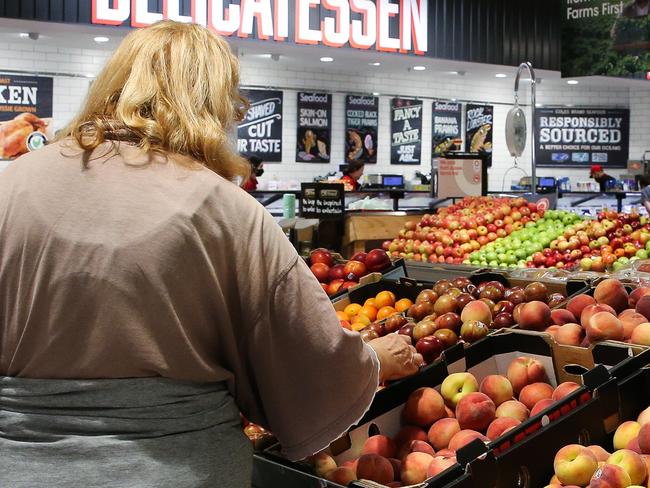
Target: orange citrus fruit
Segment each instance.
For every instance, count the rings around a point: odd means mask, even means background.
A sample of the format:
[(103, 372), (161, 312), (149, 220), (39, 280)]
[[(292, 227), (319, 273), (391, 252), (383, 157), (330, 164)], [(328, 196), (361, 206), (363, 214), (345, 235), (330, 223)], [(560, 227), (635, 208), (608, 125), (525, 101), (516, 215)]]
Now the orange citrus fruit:
[(376, 307), (371, 305), (365, 305), (359, 310), (358, 315), (363, 315), (367, 316), (370, 320), (371, 322), (376, 320), (378, 311)]
[(364, 306), (368, 306), (368, 305), (372, 306), (376, 308), (376, 303), (374, 298), (369, 298), (364, 302)]
[(344, 311), (336, 311), (336, 314), (340, 321), (341, 320), (348, 321), (350, 320), (350, 316)]
[(375, 300), (375, 306), (378, 308), (382, 308), (387, 306), (394, 307), (396, 297), (393, 292), (387, 291), (381, 291), (376, 295)]
[(380, 308), (377, 313), (377, 320), (381, 320), (386, 318), (398, 312), (392, 307), (390, 306), (385, 306), (381, 308)]
[(371, 321), (366, 315), (359, 314), (353, 318), (352, 323), (353, 329), (356, 323), (357, 324), (362, 324), (363, 326), (364, 327), (370, 325)]
[(396, 302), (394, 307), (397, 312), (403, 312), (408, 310), (413, 304), (413, 303), (410, 299), (404, 298), (402, 299), (401, 299)]
[(352, 304), (347, 305), (344, 310), (345, 313), (351, 318), (357, 315), (361, 309), (362, 307), (361, 305), (356, 303), (352, 303)]

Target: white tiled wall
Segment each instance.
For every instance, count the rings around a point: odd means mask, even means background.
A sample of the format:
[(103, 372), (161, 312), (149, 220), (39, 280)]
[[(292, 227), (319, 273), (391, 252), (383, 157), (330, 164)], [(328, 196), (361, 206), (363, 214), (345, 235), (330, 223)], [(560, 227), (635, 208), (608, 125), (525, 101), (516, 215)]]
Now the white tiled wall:
[[(512, 159), (507, 152), (504, 133), (505, 118), (512, 102), (512, 80), (477, 79), (469, 75), (463, 77), (416, 72), (401, 74), (382, 74), (381, 69), (363, 65), (358, 72), (344, 72), (329, 68), (308, 70), (280, 62), (243, 57), (241, 61), (242, 69), (242, 84), (246, 86), (264, 86), (284, 88), (283, 162), (279, 164), (268, 164), (262, 182), (270, 179), (305, 181), (334, 170), (343, 159), (344, 135), (344, 97), (346, 92), (359, 93), (380, 92), (379, 159), (375, 168), (367, 167), (366, 173), (382, 172), (401, 173), (410, 176), (419, 168), (411, 166), (391, 166), (389, 160), (389, 100), (394, 95), (434, 98), (455, 98), (495, 104), (495, 122), (493, 167), (490, 171), (490, 190), (501, 190), (505, 173), (512, 165)], [(54, 115), (56, 128), (62, 127), (77, 111), (91, 81), (82, 75), (97, 73), (109, 55), (108, 51), (76, 48), (58, 48), (34, 43), (30, 41), (0, 45), (0, 70), (7, 69), (79, 74), (83, 77), (56, 76), (54, 83)], [(631, 108), (631, 127), (630, 158), (641, 158), (645, 150), (650, 148), (650, 87), (629, 88), (612, 81), (610, 87), (567, 86), (562, 80), (547, 79), (538, 88), (538, 103), (547, 105), (562, 104), (627, 107)], [(295, 163), (296, 123), (296, 92), (301, 89), (333, 91), (332, 162), (328, 164)], [(431, 101), (425, 99), (423, 125), (422, 170), (428, 173), (431, 148), (427, 142), (431, 137)], [(569, 176), (585, 180), (588, 175), (583, 170), (539, 170), (540, 175)], [(526, 172), (530, 173), (530, 152), (522, 158), (520, 165)], [(509, 188), (510, 179), (520, 174), (512, 172), (505, 182), (505, 189)]]

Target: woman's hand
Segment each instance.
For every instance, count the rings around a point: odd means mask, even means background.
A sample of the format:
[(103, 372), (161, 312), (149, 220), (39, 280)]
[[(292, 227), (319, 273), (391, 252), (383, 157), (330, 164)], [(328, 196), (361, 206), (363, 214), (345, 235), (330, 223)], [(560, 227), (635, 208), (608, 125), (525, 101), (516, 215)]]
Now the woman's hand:
[(368, 343), (376, 353), (379, 359), (380, 365), (380, 382), (395, 380), (414, 374), (425, 364), (422, 357), (411, 344), (411, 339), (407, 336), (399, 334), (388, 334), (383, 337), (373, 340)]

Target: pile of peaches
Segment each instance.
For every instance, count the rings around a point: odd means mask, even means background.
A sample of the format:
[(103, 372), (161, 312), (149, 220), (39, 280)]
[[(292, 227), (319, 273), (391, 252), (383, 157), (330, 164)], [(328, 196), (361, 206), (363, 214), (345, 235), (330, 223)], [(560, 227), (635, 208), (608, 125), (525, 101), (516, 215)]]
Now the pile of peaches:
[(530, 357), (518, 357), (510, 363), (506, 375), (488, 375), (480, 382), (469, 372), (450, 374), (437, 389), (425, 387), (414, 391), (409, 397), (402, 412), (403, 427), (395, 436), (375, 435), (369, 438), (361, 448), (356, 450), (356, 458), (338, 465), (332, 456), (324, 452), (313, 457), (311, 461), (316, 474), (344, 486), (357, 479), (369, 480), (390, 487), (400, 487), (421, 483), (456, 464), (456, 451), (476, 439), (487, 442), (494, 440), (532, 416), (536, 415), (578, 388), (579, 384), (568, 382), (553, 388), (548, 382), (547, 374), (542, 363)]
[(579, 487), (602, 488), (645, 488), (650, 485), (650, 480), (648, 476), (650, 472), (650, 407), (641, 413), (636, 421), (626, 421), (617, 428), (613, 440), (614, 452), (610, 454), (602, 447), (598, 445), (584, 446), (577, 444), (565, 446), (557, 452), (554, 461), (554, 475), (546, 488), (575, 488)]
[(605, 279), (596, 286), (593, 296), (583, 294), (573, 297), (564, 309), (553, 310), (551, 318), (544, 317), (538, 323), (538, 330), (545, 330), (552, 335), (557, 343), (578, 346), (587, 346), (592, 343), (604, 340), (614, 340), (650, 346), (650, 287), (639, 287), (630, 293), (621, 282), (615, 279)]

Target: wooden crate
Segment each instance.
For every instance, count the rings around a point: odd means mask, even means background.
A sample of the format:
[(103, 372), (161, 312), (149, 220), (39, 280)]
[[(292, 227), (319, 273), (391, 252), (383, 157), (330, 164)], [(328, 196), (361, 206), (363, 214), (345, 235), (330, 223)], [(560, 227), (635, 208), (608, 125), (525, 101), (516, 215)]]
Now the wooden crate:
[(349, 257), (358, 252), (362, 252), (377, 247), (377, 243), (383, 241), (392, 239), (396, 237), (407, 221), (414, 221), (419, 222), (423, 215), (398, 215), (382, 213), (370, 213), (362, 215), (349, 215), (345, 217), (344, 232), (342, 247), (343, 255)]

